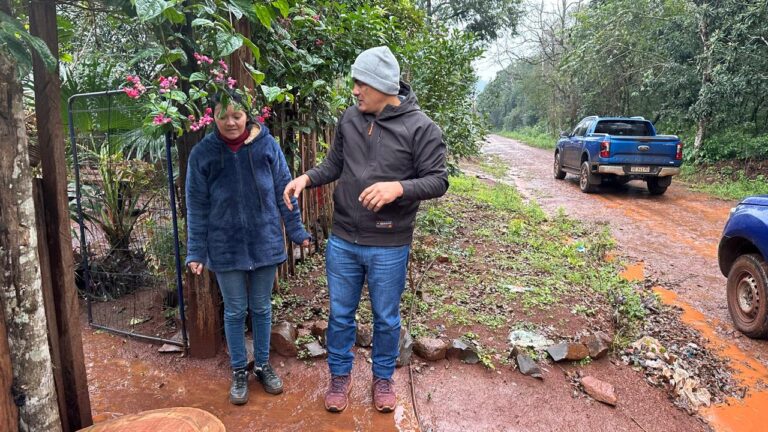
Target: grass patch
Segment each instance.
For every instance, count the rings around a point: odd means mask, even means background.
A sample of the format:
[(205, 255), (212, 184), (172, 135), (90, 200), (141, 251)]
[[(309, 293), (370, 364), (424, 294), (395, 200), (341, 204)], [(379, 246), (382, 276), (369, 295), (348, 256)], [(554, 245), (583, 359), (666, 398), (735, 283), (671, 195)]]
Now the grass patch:
[(497, 134), (502, 136), (520, 141), (530, 146), (545, 149), (555, 149), (557, 142), (557, 137), (542, 131), (535, 127), (525, 127), (527, 128), (522, 128), (512, 131), (498, 131)]
[(505, 177), (508, 170), (508, 167), (498, 155), (486, 155), (480, 163), (480, 167), (486, 172), (495, 178), (499, 179)]
[(734, 172), (730, 167), (715, 168), (717, 167), (707, 167), (703, 169), (699, 166), (683, 165), (682, 172), (680, 178), (693, 189), (710, 194), (723, 199), (734, 200), (740, 200), (751, 195), (759, 195), (768, 194), (768, 179), (765, 174), (759, 174), (752, 179), (744, 175), (743, 171)]
[[(480, 326), (492, 333), (509, 327), (516, 309), (538, 321), (555, 323), (557, 313), (588, 320), (600, 319), (600, 313), (615, 313), (625, 333), (630, 333), (643, 319), (645, 312), (638, 284), (627, 282), (618, 276), (621, 263), (604, 261), (603, 256), (616, 245), (607, 227), (585, 225), (568, 217), (562, 210), (549, 217), (536, 202), (524, 200), (514, 187), (500, 183), (490, 185), (471, 176), (451, 176), (449, 194), (431, 206), (422, 209), (422, 216), (417, 219), (416, 248), (428, 250), (420, 257), (443, 257), (437, 267), (433, 267), (420, 290), (429, 296), (429, 310), (420, 315), (422, 322), (438, 321), (450, 326)], [(598, 300), (600, 306), (591, 303)]]

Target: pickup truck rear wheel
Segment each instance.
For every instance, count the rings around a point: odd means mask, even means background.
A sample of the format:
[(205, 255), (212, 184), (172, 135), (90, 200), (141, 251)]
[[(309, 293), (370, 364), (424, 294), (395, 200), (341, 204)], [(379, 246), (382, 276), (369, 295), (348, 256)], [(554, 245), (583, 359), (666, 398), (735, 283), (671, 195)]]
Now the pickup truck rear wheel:
[(647, 187), (651, 195), (661, 195), (665, 193), (668, 187), (667, 185), (661, 186), (658, 177), (650, 177), (646, 179)]
[(560, 159), (561, 155), (559, 151), (555, 153), (554, 160), (554, 178), (560, 180), (564, 179), (566, 177), (566, 173), (562, 168), (561, 160)]
[(727, 283), (727, 300), (729, 312), (736, 328), (747, 336), (753, 338), (768, 338), (768, 266), (758, 254), (745, 254), (737, 258), (729, 271)]
[(581, 165), (581, 168), (579, 178), (579, 185), (582, 192), (587, 193), (591, 193), (596, 192), (597, 188), (596, 184), (592, 182), (591, 177), (590, 166), (588, 161), (584, 161)]

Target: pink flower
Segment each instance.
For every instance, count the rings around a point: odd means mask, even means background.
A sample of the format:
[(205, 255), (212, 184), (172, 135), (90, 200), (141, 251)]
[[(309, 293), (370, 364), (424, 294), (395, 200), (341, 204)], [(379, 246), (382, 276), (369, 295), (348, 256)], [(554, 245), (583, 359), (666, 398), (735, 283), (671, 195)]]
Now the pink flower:
[(230, 77), (227, 80), (227, 85), (230, 89), (234, 89), (234, 88), (236, 84), (236, 80)]
[(211, 116), (206, 113), (200, 120), (199, 123), (203, 125), (207, 125), (213, 123), (214, 119)]
[(153, 124), (156, 125), (163, 125), (168, 123), (172, 121), (172, 119), (168, 117), (165, 117), (163, 113), (160, 113), (153, 118)]
[(124, 93), (130, 98), (133, 99), (137, 99), (141, 96), (140, 95), (139, 91), (133, 88), (129, 87), (124, 87), (123, 89)]
[(314, 21), (318, 21), (320, 20), (320, 16), (319, 15), (316, 15), (312, 16), (312, 18)]
[(219, 60), (218, 63), (221, 67), (224, 73), (226, 74), (228, 71), (228, 67), (227, 63), (223, 60)]
[(212, 108), (208, 107), (207, 107), (204, 112), (205, 116), (210, 116), (213, 112)]
[(262, 109), (261, 114), (262, 112), (261, 118), (262, 116), (265, 120), (266, 119), (270, 118), (272, 111), (270, 107), (266, 106), (265, 105)]
[(193, 55), (196, 60), (198, 65), (202, 64), (203, 63), (212, 64), (213, 60), (210, 58), (206, 56), (202, 55), (198, 53), (194, 53)]
[(323, 46), (324, 45), (324, 41), (323, 40), (318, 38), (318, 39), (315, 40), (315, 45), (319, 47)]
[(264, 123), (265, 119), (265, 117), (261, 116), (259, 116), (256, 118), (259, 123)]

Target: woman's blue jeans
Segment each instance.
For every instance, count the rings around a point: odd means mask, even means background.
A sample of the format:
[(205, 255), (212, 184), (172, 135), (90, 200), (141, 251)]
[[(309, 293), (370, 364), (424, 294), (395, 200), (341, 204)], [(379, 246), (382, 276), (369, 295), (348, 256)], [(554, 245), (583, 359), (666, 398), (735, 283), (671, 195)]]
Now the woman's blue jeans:
[(351, 243), (332, 235), (327, 243), (326, 260), (326, 268), (330, 298), (330, 314), (327, 332), (328, 364), (332, 375), (349, 375), (352, 369), (354, 357), (352, 350), (356, 337), (356, 324), (355, 317), (361, 297), (364, 281), (367, 279), (373, 315), (373, 375), (377, 378), (390, 379), (394, 372), (396, 360), (399, 353), (399, 337), (401, 325), (400, 312), (400, 303), (402, 294), (405, 288), (406, 274), (410, 245), (390, 247), (364, 246)]
[(277, 266), (259, 267), (251, 271), (238, 271), (216, 272), (217, 279), (224, 302), (224, 325), (226, 338), (230, 356), (231, 368), (236, 369), (245, 368), (247, 364), (247, 354), (245, 346), (245, 321), (248, 310), (250, 311), (253, 334), (255, 365), (262, 365), (268, 362), (269, 356), (271, 325), (271, 295)]

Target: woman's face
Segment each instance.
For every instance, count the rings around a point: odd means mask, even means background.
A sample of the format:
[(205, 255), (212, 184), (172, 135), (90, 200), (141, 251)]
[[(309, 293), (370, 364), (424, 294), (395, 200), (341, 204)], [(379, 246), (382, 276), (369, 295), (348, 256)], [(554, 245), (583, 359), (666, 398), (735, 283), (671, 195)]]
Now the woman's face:
[(229, 139), (235, 139), (241, 136), (245, 130), (247, 119), (245, 112), (239, 108), (235, 108), (233, 104), (228, 105), (225, 111), (222, 112), (222, 107), (219, 103), (215, 108), (214, 113), (214, 117), (216, 125), (221, 135)]

